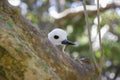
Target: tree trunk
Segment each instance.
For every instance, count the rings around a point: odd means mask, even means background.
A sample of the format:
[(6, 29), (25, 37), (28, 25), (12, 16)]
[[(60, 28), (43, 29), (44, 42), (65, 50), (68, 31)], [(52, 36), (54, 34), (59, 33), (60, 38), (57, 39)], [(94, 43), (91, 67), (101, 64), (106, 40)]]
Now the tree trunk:
[(90, 80), (91, 78), (95, 78), (96, 74), (96, 70), (94, 66), (88, 63), (82, 62), (83, 61), (78, 62), (74, 60), (60, 51), (48, 41), (47, 36), (42, 30), (40, 30), (31, 24), (31, 22), (30, 22), (22, 16), (21, 16), (19, 11), (14, 7), (8, 4), (7, 0), (0, 0), (0, 80)]

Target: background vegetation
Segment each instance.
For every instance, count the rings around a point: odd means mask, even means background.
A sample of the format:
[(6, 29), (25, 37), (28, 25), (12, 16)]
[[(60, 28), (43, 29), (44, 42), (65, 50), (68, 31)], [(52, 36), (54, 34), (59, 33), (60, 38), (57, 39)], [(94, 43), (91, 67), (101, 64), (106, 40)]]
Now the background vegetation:
[[(18, 7), (20, 10), (22, 15), (23, 15), (28, 19), (38, 28), (39, 28), (47, 33), (53, 29), (57, 27), (61, 28), (67, 31), (69, 35), (68, 34), (68, 39), (72, 41), (76, 42), (77, 45), (75, 46), (67, 46), (65, 51), (73, 57), (73, 58), (78, 60), (85, 57), (91, 57), (89, 49), (89, 45), (88, 34), (85, 20), (84, 11), (83, 7), (82, 0), (20, 0), (9, 0), (10, 3), (14, 6)], [(103, 47), (104, 57), (104, 64), (102, 75), (102, 79), (105, 80), (120, 80), (120, 1), (118, 0), (100, 0), (100, 28)], [(90, 28), (91, 34), (92, 43), (94, 54), (94, 55), (96, 58), (99, 63), (100, 57), (98, 34), (97, 25), (98, 25), (97, 20), (97, 15), (96, 0), (87, 0), (87, 7), (90, 25), (91, 29)]]

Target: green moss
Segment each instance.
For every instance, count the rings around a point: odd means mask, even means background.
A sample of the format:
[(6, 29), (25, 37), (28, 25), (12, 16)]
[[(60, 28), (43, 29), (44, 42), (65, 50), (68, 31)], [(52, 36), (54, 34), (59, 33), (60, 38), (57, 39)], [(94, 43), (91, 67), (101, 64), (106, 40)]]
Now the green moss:
[(8, 27), (12, 28), (13, 27), (13, 23), (10, 21), (5, 22), (7, 23)]
[(0, 65), (0, 80), (8, 80), (6, 76), (5, 77), (5, 73), (3, 69), (3, 66)]
[[(11, 56), (9, 54), (6, 50), (1, 47), (0, 48), (0, 55), (2, 55), (1, 57), (0, 60), (1, 65), (0, 66), (0, 75), (3, 75), (3, 77), (8, 79), (9, 80), (14, 80), (18, 79), (19, 80), (19, 78), (22, 80), (24, 80), (24, 75), (23, 74), (25, 70), (25, 66), (23, 65), (21, 61), (17, 60)], [(5, 54), (3, 55), (1, 54)], [(1, 78), (0, 80), (2, 80)]]

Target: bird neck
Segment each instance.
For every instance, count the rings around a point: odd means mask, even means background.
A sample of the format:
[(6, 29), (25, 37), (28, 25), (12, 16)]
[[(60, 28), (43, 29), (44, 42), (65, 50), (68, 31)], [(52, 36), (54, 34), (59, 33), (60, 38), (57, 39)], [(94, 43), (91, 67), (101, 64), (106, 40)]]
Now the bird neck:
[(60, 51), (65, 52), (64, 49), (65, 51), (65, 44), (64, 46), (58, 45), (57, 47)]

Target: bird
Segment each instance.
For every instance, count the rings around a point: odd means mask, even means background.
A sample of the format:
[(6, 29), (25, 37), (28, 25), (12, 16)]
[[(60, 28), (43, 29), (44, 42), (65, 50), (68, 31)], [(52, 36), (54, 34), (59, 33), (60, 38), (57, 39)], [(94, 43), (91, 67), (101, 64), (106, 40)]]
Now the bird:
[(67, 39), (67, 35), (69, 34), (65, 33), (67, 32), (59, 28), (57, 28), (53, 29), (49, 34), (48, 32), (48, 38), (53, 45), (76, 45), (74, 43), (68, 40)]
[[(67, 36), (68, 36), (67, 32), (62, 29), (58, 28), (53, 29), (51, 32), (48, 33), (48, 38), (51, 43), (56, 46), (60, 46), (69, 45), (75, 45), (75, 43), (68, 40), (67, 41)], [(66, 47), (62, 48), (64, 49)], [(65, 50), (63, 50), (63, 51), (64, 51)]]

